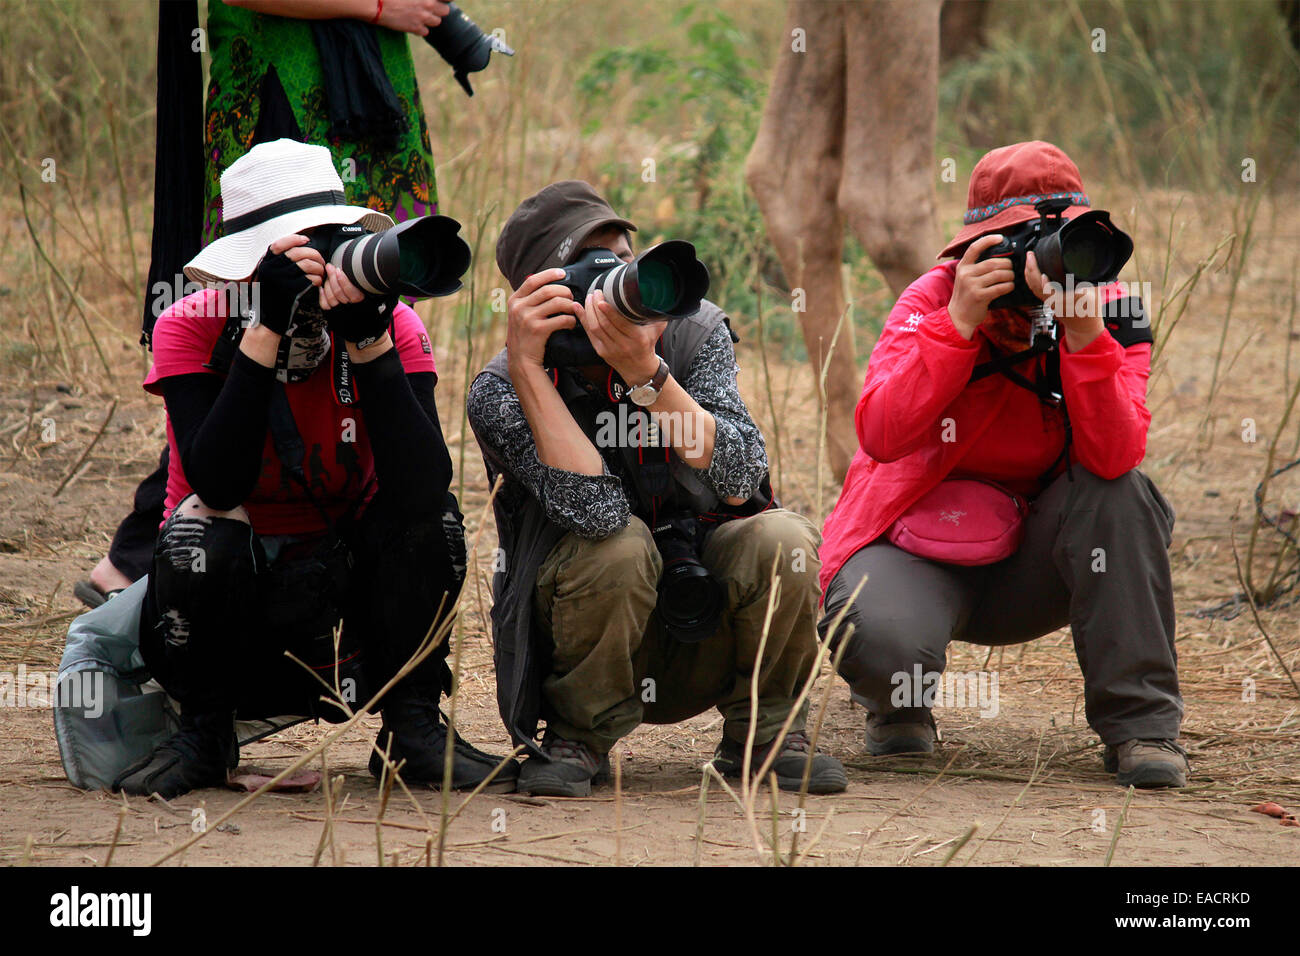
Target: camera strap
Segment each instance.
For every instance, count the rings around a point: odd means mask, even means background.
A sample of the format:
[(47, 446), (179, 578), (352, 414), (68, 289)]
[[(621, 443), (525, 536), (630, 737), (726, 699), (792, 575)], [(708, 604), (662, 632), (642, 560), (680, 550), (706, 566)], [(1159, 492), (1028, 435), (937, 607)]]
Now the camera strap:
[(638, 417), (638, 434), (645, 437), (645, 443), (638, 442), (636, 449), (638, 484), (649, 497), (651, 512), (650, 528), (656, 527), (661, 508), (675, 497), (671, 469), (671, 447), (663, 441), (658, 425), (644, 408), (637, 408), (629, 414)]
[[(675, 496), (671, 463), (672, 447), (663, 441), (660, 431), (650, 412), (628, 401), (626, 385), (611, 366), (602, 384), (596, 385), (575, 369), (563, 369), (566, 378), (577, 385), (598, 414), (615, 415), (618, 459), (622, 463), (625, 489), (636, 503), (634, 510), (653, 527)], [(559, 388), (561, 368), (556, 368), (551, 371), (555, 385)], [(593, 438), (593, 442), (604, 458), (600, 443)], [(657, 344), (656, 352), (663, 356)]]
[[(987, 345), (994, 358), (976, 366), (972, 372), (968, 384), (972, 384), (994, 374), (1002, 374), (1018, 384), (1043, 397), (1038, 386), (1013, 370), (1015, 366), (1041, 355), (1055, 350), (1056, 341), (1039, 336), (1035, 338), (1034, 343), (1028, 348), (1012, 354), (1003, 353), (990, 340)], [(1057, 367), (1059, 374), (1059, 363)]]
[[(1072, 424), (1064, 398), (1060, 370), (1060, 358), (1059, 341), (1037, 336), (1031, 348), (1012, 354), (1003, 353), (989, 341), (988, 347), (995, 357), (975, 367), (968, 383), (973, 383), (993, 374), (1002, 374), (1015, 384), (1032, 392), (1045, 404), (1061, 410), (1064, 418), (1065, 442), (1060, 453), (1038, 478), (1039, 483), (1045, 487), (1049, 484), (1053, 473), (1062, 460), (1066, 462), (1068, 479), (1073, 482), (1073, 476), (1069, 469), (1069, 451), (1072, 444)], [(1040, 355), (1045, 356), (1042, 373), (1033, 381), (1015, 370), (1015, 366), (1034, 359)]]
[(230, 307), (233, 303), (228, 289), (220, 292), (227, 297), (226, 308), (227, 319), (204, 367), (223, 375), (228, 374), (244, 330), (242, 318), (238, 310)]

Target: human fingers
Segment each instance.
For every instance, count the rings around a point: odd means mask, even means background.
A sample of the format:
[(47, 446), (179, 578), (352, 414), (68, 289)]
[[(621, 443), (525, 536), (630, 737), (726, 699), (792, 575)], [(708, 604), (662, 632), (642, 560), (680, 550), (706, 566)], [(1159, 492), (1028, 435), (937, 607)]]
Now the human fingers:
[(1003, 241), (1003, 236), (999, 234), (991, 234), (978, 238), (969, 245), (960, 262), (961, 265), (974, 264), (984, 251), (997, 245)]
[(271, 243), (269, 250), (272, 254), (278, 254), (284, 252), (288, 249), (305, 244), (309, 241), (307, 236), (299, 234), (292, 234), (280, 238)]
[(365, 298), (364, 293), (349, 279), (344, 271), (326, 263), (326, 272), (337, 299), (341, 302), (355, 303), (360, 302)]

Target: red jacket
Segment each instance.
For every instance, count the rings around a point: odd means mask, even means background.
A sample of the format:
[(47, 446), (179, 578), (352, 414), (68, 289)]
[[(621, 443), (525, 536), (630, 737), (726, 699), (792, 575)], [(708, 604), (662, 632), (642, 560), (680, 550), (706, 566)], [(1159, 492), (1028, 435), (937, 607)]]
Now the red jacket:
[[(1044, 405), (1034, 393), (997, 374), (969, 384), (973, 367), (992, 357), (982, 332), (966, 341), (954, 327), (947, 311), (957, 262), (939, 264), (912, 283), (895, 304), (873, 351), (855, 417), (859, 448), (849, 468), (840, 497), (824, 523), (820, 581), (823, 591), (851, 555), (883, 534), (902, 513), (947, 476), (989, 478), (1029, 497), (1041, 490), (1038, 479), (1061, 453), (1065, 440), (1063, 412)], [(1069, 457), (1101, 478), (1115, 479), (1138, 465), (1144, 457), (1150, 415), (1145, 402), (1151, 346), (1142, 342), (1126, 349), (1105, 332), (1077, 354), (1060, 344), (1061, 381), (1074, 435)], [(1118, 283), (1102, 291), (1106, 301), (1124, 293)], [(1016, 370), (1032, 380), (1032, 364), (1026, 363)]]

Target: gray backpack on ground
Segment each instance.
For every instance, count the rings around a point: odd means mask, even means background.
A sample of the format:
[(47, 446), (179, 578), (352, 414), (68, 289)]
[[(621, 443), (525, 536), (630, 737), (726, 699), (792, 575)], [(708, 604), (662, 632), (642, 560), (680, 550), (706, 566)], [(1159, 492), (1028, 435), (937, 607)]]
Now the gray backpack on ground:
[[(113, 781), (128, 767), (142, 759), (179, 729), (179, 706), (150, 675), (139, 650), (139, 623), (148, 580), (146, 576), (98, 607), (73, 619), (58, 672), (57, 693), (52, 694), (54, 725), (65, 772), (72, 785), (85, 790), (110, 789)], [(241, 747), (307, 718), (295, 716), (236, 721), (236, 734)]]

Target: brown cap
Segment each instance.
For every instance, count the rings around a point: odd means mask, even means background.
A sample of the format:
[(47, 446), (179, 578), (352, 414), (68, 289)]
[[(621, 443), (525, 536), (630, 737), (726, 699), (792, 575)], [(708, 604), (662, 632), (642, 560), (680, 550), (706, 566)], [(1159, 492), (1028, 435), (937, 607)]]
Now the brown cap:
[(496, 247), (496, 258), (499, 269), (514, 289), (518, 289), (528, 276), (547, 269), (566, 265), (591, 233), (603, 227), (618, 226), (631, 232), (637, 229), (632, 222), (618, 216), (605, 200), (585, 181), (569, 180), (551, 184), (524, 200), (511, 215), (502, 229)]
[(968, 245), (976, 239), (1039, 217), (1034, 204), (1042, 199), (1055, 198), (1069, 199), (1071, 205), (1062, 212), (1066, 220), (1088, 211), (1089, 204), (1077, 166), (1061, 149), (1044, 141), (1030, 141), (994, 149), (981, 158), (972, 171), (968, 192), (968, 208), (964, 216), (964, 225), (937, 258), (962, 255)]

